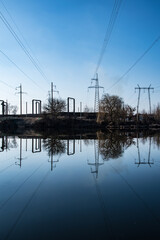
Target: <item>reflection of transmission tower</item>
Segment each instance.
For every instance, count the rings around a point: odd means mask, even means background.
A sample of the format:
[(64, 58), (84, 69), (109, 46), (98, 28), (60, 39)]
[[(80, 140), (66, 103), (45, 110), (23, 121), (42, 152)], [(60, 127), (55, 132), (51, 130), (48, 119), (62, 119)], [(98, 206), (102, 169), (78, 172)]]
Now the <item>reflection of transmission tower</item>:
[(150, 159), (152, 158), (150, 157), (151, 155), (151, 136), (149, 139), (149, 146), (148, 157), (147, 161), (146, 159), (141, 159), (140, 150), (139, 144), (139, 140), (137, 136), (137, 143), (138, 157), (138, 161), (134, 163), (139, 165), (138, 166), (138, 167), (142, 164), (148, 164), (151, 168), (151, 164), (154, 164), (154, 161)]
[(15, 158), (20, 161), (18, 162), (20, 163), (15, 162), (15, 164), (20, 166), (21, 169), (22, 164), (23, 163), (21, 163), (23, 159), (27, 159), (25, 158), (27, 157), (23, 158), (22, 155), (22, 138), (20, 138), (20, 151), (19, 158)]
[[(54, 154), (52, 152), (51, 156), (51, 160), (49, 160), (47, 161), (51, 163), (51, 171), (53, 171), (53, 168), (56, 168), (56, 163), (59, 162), (60, 155), (57, 160), (53, 160)], [(54, 165), (54, 163), (55, 163), (55, 164)]]
[(105, 163), (100, 163), (99, 160), (99, 141), (98, 140), (94, 140), (94, 144), (95, 158), (95, 163), (89, 163), (88, 161), (88, 165), (93, 166), (95, 166), (95, 170), (92, 170), (92, 167), (91, 169), (91, 173), (96, 173), (96, 178), (98, 178), (98, 174), (99, 166), (103, 165)]
[(101, 86), (99, 86), (98, 75), (98, 73), (96, 73), (96, 78), (91, 79), (91, 85), (93, 80), (94, 82), (95, 80), (95, 86), (90, 86), (87, 88), (95, 88), (95, 95), (94, 106), (94, 110), (95, 112), (99, 112), (99, 89), (101, 88), (105, 89)]

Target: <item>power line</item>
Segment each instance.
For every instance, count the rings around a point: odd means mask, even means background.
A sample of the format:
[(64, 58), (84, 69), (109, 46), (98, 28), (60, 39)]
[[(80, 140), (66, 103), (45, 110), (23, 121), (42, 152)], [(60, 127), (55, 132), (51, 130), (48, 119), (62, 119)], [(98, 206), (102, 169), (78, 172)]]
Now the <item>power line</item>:
[(4, 84), (5, 85), (10, 88), (15, 89), (14, 87), (8, 84), (2, 80), (0, 80), (0, 82)]
[(107, 29), (104, 40), (100, 54), (96, 68), (94, 76), (95, 76), (96, 72), (97, 73), (103, 58), (105, 51), (106, 48), (108, 44), (114, 27), (118, 14), (122, 1), (123, 0), (115, 0), (111, 15)]
[(1, 49), (0, 52), (4, 57), (5, 55), (5, 58), (13, 64), (24, 76), (30, 80), (37, 86), (41, 89), (39, 85), (30, 77), (16, 64), (13, 60), (11, 60)]
[(10, 32), (17, 42), (27, 56), (30, 60), (34, 66), (44, 79), (48, 82), (49, 82), (46, 76), (42, 70), (31, 55), (22, 42), (18, 36), (9, 23), (4, 16), (0, 10), (0, 18)]
[(114, 84), (109, 88), (106, 90), (110, 90), (112, 88), (119, 82), (133, 69), (143, 58), (154, 46), (160, 39), (160, 34), (152, 43), (143, 53), (142, 56), (141, 54), (139, 58), (138, 56), (138, 58), (131, 66)]
[(131, 191), (136, 197), (140, 202), (142, 202), (143, 205), (152, 216), (157, 223), (160, 223), (160, 220), (154, 212), (143, 199), (134, 189), (133, 187), (121, 173), (114, 167), (113, 166), (111, 163), (110, 165), (114, 171), (118, 174), (123, 181), (124, 181)]
[(160, 86), (156, 86), (155, 88), (160, 88)]
[(26, 45), (36, 60), (39, 64), (40, 65), (41, 65), (39, 61), (35, 55), (33, 51), (30, 47), (30, 46), (22, 33), (20, 29), (13, 18), (11, 14), (8, 10), (6, 6), (2, 0), (0, 0), (3, 6), (10, 18), (17, 29), (17, 30), (21, 36)]

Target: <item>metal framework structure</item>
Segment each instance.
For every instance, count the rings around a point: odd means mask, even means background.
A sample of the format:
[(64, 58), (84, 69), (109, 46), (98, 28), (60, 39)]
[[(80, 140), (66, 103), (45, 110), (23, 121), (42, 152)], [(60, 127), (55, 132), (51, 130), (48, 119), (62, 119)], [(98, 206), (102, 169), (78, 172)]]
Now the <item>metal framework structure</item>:
[(42, 103), (41, 105), (41, 100), (33, 99), (32, 102), (32, 114), (41, 114), (41, 107)]
[(95, 93), (94, 106), (94, 112), (99, 112), (99, 90), (100, 88), (104, 89), (104, 87), (100, 86), (99, 87), (98, 73), (96, 73), (96, 77), (92, 79), (91, 80), (91, 85), (93, 81), (95, 81), (95, 85), (93, 86), (89, 86), (88, 89), (93, 88), (95, 89)]
[(70, 150), (70, 141), (68, 138), (67, 143), (67, 155), (74, 155), (75, 153), (75, 139), (72, 140), (72, 153)]
[(41, 139), (39, 138), (34, 138), (36, 139), (32, 139), (32, 153), (37, 153), (41, 152)]
[(0, 152), (2, 152), (6, 149), (7, 151), (8, 145), (8, 140), (7, 136), (4, 136), (0, 137), (1, 142), (0, 140), (1, 143), (0, 150)]
[(73, 102), (73, 112), (75, 115), (75, 98), (69, 97), (67, 99), (67, 110), (68, 114), (70, 110), (69, 103), (70, 105), (70, 100), (74, 101)]
[(138, 85), (139, 86), (135, 88), (135, 91), (138, 90), (138, 95), (137, 110), (137, 120), (138, 118), (139, 110), (140, 100), (141, 90), (145, 90), (143, 91), (147, 90), (148, 92), (149, 107), (149, 111), (151, 115), (151, 102), (150, 91), (155, 89), (152, 87), (151, 88), (151, 84), (149, 87), (141, 87)]
[(8, 115), (8, 103), (3, 100), (0, 100), (2, 107), (2, 115), (6, 115), (4, 114)]

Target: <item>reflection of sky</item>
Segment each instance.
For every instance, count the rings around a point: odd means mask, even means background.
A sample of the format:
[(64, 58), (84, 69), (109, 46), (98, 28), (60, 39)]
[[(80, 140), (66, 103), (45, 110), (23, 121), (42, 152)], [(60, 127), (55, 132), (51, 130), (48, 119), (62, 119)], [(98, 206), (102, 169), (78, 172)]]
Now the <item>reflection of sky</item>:
[[(154, 160), (154, 164), (150, 167), (149, 165), (140, 165), (138, 168), (134, 161), (138, 156), (136, 145), (133, 145), (124, 152), (123, 156), (117, 159), (110, 159), (100, 166), (97, 181), (91, 171), (87, 161), (94, 163), (95, 159), (94, 152), (94, 140), (91, 140), (88, 146), (84, 140), (80, 146), (80, 140), (75, 140), (75, 154), (70, 156), (66, 154), (62, 154), (55, 168), (51, 172), (48, 154), (42, 146), (42, 153), (32, 153), (32, 141), (28, 139), (27, 143), (28, 151), (25, 151), (25, 139), (22, 140), (22, 156), (24, 157), (21, 168), (15, 164), (16, 159), (19, 155), (20, 140), (17, 138), (18, 148), (13, 149), (0, 153), (0, 223), (1, 225), (0, 234), (3, 240), (6, 236), (7, 231), (12, 239), (20, 239), (22, 233), (27, 232), (25, 239), (38, 235), (43, 236), (64, 236), (74, 237), (80, 230), (80, 238), (86, 236), (101, 237), (105, 232), (105, 228), (114, 229), (116, 236), (126, 235), (126, 239), (130, 239), (132, 231), (135, 238), (142, 235), (149, 236), (160, 232), (157, 226), (157, 219), (160, 215), (159, 206), (160, 195), (159, 188), (159, 171), (160, 163), (158, 155), (159, 151), (155, 143), (151, 145), (151, 156)], [(140, 152), (143, 158), (148, 156), (149, 140), (143, 141), (139, 138), (139, 146)], [(98, 159), (102, 162), (101, 155)], [(58, 156), (54, 156), (55, 161)], [(106, 235), (110, 234), (108, 230)], [(63, 224), (63, 232), (61, 230)]]
[[(3, 0), (7, 8), (11, 14), (37, 58), (41, 63), (48, 79), (56, 84), (61, 96), (64, 98), (71, 96), (76, 98), (77, 109), (81, 100), (84, 106), (87, 102), (91, 107), (93, 104), (93, 94), (92, 90), (87, 94), (87, 88), (93, 75), (105, 34), (106, 29), (113, 6), (113, 1), (109, 0), (105, 1), (89, 0), (82, 1), (68, 0), (41, 1), (22, 0), (8, 1)], [(160, 5), (159, 1), (136, 1), (123, 1), (121, 9), (110, 42), (107, 49), (99, 72), (100, 84), (107, 89), (125, 72), (153, 41), (159, 34), (159, 25), (160, 17), (159, 13)], [(23, 75), (0, 54), (1, 74), (1, 79), (16, 88), (21, 81), (24, 91), (29, 94), (24, 96), (24, 107), (27, 100), (29, 104), (28, 108), (30, 111), (31, 99), (36, 98), (46, 100), (48, 91), (50, 86), (37, 72), (13, 38), (4, 25), (0, 21), (0, 29), (1, 37), (0, 41), (1, 49), (39, 85), (43, 89), (41, 90)], [(159, 86), (159, 43), (154, 47), (136, 67), (133, 71), (128, 74), (122, 81), (109, 91), (110, 94), (117, 94), (124, 98), (129, 104), (136, 105), (137, 99), (137, 94), (134, 94), (134, 89), (139, 83), (142, 87), (150, 84), (154, 87)], [(14, 95), (15, 91), (0, 83), (1, 93), (1, 99), (7, 99), (13, 104), (19, 104), (18, 96)], [(1, 3), (0, 7), (2, 12), (15, 30), (17, 31), (12, 21)], [(147, 93), (142, 95), (141, 104), (141, 108), (148, 107)], [(152, 105), (156, 104), (157, 100), (158, 88), (154, 94), (152, 94)]]

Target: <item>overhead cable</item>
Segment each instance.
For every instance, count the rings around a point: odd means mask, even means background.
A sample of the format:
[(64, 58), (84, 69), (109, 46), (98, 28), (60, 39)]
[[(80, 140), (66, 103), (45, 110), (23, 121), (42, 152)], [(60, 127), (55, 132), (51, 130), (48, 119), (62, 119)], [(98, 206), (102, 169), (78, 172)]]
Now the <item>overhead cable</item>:
[(0, 52), (4, 57), (5, 55), (5, 58), (13, 64), (24, 76), (30, 80), (38, 87), (42, 90), (42, 88), (30, 77), (17, 65), (14, 61), (12, 61), (1, 49)]
[(0, 82), (4, 84), (5, 85), (10, 88), (15, 89), (14, 87), (2, 80), (0, 80)]
[(17, 42), (27, 56), (30, 60), (34, 66), (44, 79), (48, 82), (49, 82), (46, 76), (40, 67), (36, 62), (29, 52), (20, 39), (9, 23), (4, 16), (0, 10), (0, 18), (10, 32)]
[(107, 29), (104, 40), (100, 53), (100, 54), (97, 65), (95, 70), (94, 77), (96, 73), (97, 73), (103, 58), (105, 51), (110, 39), (111, 35), (113, 31), (114, 26), (118, 15), (118, 11), (119, 12), (122, 1), (123, 0), (115, 0), (111, 15)]
[(17, 24), (13, 18), (11, 14), (4, 3), (4, 1), (0, 0), (4, 8), (12, 21), (20, 35), (28, 48), (36, 60), (41, 67), (41, 65), (39, 61), (35, 55), (33, 51), (25, 38)]
[(154, 46), (155, 45), (157, 44), (160, 39), (160, 34), (151, 44), (143, 53), (143, 54), (139, 56), (137, 60), (130, 66), (132, 67), (129, 67), (129, 69), (116, 81), (112, 86), (107, 89), (108, 90), (110, 90), (112, 88), (118, 83), (132, 70), (143, 58)]

